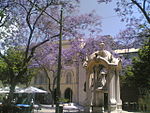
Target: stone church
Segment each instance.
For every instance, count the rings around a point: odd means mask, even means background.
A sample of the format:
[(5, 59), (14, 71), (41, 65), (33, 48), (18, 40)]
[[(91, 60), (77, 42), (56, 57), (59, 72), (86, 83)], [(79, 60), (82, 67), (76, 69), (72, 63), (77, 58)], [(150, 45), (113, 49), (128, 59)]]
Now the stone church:
[[(85, 70), (83, 66), (83, 63), (79, 63), (74, 60), (74, 61), (67, 63), (64, 67), (61, 72), (61, 80), (60, 84), (61, 94), (61, 98), (64, 98), (69, 100), (69, 102), (77, 103), (83, 105), (86, 95), (86, 84), (85, 82), (86, 78), (85, 74)], [(48, 91), (49, 93), (49, 82), (47, 77), (43, 71), (41, 71), (34, 77), (30, 84), (30, 85), (44, 89)], [(48, 72), (49, 76), (52, 77), (50, 83), (51, 81), (51, 86), (52, 88), (54, 78), (53, 77), (53, 72)], [(69, 42), (67, 41), (63, 41), (63, 47), (67, 48), (68, 46), (69, 48)]]

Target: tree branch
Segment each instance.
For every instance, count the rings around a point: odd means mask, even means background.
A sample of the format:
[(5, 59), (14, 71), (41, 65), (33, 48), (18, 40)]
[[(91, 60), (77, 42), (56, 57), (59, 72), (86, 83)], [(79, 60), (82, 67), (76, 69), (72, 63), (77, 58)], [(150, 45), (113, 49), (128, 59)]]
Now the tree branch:
[[(43, 11), (43, 12), (55, 21), (60, 24), (60, 22), (48, 13), (45, 11)], [(36, 3), (35, 6), (35, 7), (41, 11), (42, 11), (42, 7), (41, 9)], [(27, 0), (32, 4), (34, 3), (30, 0)], [(51, 5), (53, 3), (51, 2), (49, 5)]]
[[(1, 15), (0, 23), (0, 27), (4, 26), (5, 22), (6, 24), (6, 20), (5, 18), (4, 22), (2, 22), (4, 18), (5, 15), (3, 15), (2, 17)], [(9, 5), (8, 4), (2, 9), (1, 13), (5, 13), (4, 12)], [(8, 17), (7, 15), (6, 18)]]
[[(34, 58), (37, 63), (39, 64), (46, 74), (47, 77), (49, 82), (49, 90), (52, 94), (53, 92), (52, 93), (53, 89), (51, 87), (51, 79), (48, 74), (46, 67), (39, 62), (38, 59)], [(49, 70), (53, 72), (54, 75), (54, 70)]]
[(19, 5), (27, 12), (28, 12), (26, 8), (23, 4), (15, 2), (14, 3)]
[(143, 3), (143, 8), (145, 11), (146, 0), (144, 0)]
[(141, 11), (144, 15), (149, 24), (150, 24), (150, 18), (145, 10), (143, 9), (139, 3), (136, 2), (138, 1), (132, 0), (131, 0)]
[(33, 25), (33, 29), (34, 29), (37, 22), (44, 12), (48, 7), (50, 5), (47, 4), (45, 8), (44, 6), (44, 10), (43, 8), (41, 12), (39, 15), (36, 19)]
[(46, 40), (45, 40), (42, 42), (41, 42), (33, 47), (31, 48), (31, 52), (29, 57), (28, 57), (26, 62), (29, 62), (31, 58), (32, 58), (37, 47), (38, 47), (49, 41), (51, 39), (55, 37), (58, 37), (59, 35), (60, 34), (56, 35), (55, 35)]
[(31, 43), (32, 36), (35, 28), (35, 26), (39, 19), (42, 15), (45, 10), (46, 10), (49, 5), (48, 4), (45, 8), (44, 6), (44, 10), (43, 8), (42, 10), (38, 16), (33, 24), (32, 28), (30, 22), (30, 17), (31, 15), (30, 14), (32, 10), (35, 5), (36, 4), (32, 2), (32, 6), (29, 10), (27, 14), (27, 16), (26, 21), (29, 27), (30, 31), (30, 33), (28, 41), (26, 50), (25, 55), (25, 57), (23, 65), (25, 65), (26, 62), (30, 62), (28, 61), (32, 58), (34, 50), (34, 47), (32, 52), (31, 50), (31, 55), (28, 57), (30, 43)]
[(26, 21), (28, 26), (31, 32), (33, 30), (31, 25), (30, 22), (31, 10), (32, 12), (33, 7), (32, 7), (28, 10), (30, 11), (27, 11)]
[(53, 85), (53, 90), (55, 88), (56, 80), (57, 80), (57, 76), (54, 76)]
[[(1, 22), (0, 27), (1, 27), (5, 25), (6, 21), (6, 20), (5, 18), (4, 22), (2, 22), (4, 18), (3, 16), (0, 20), (0, 24)], [(8, 17), (7, 15), (6, 19)]]

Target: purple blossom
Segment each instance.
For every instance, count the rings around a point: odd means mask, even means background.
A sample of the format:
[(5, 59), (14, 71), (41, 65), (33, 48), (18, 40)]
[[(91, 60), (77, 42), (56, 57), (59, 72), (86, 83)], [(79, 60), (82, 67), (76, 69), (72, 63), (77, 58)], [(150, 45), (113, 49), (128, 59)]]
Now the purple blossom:
[[(63, 47), (62, 52), (62, 64), (68, 61), (74, 60), (81, 61), (85, 60), (85, 57), (88, 55), (92, 54), (92, 53), (101, 49), (99, 46), (99, 45), (101, 42), (105, 42), (106, 44), (106, 49), (110, 48), (108, 44), (109, 42), (110, 44), (110, 37), (106, 36), (100, 36), (96, 38), (81, 38), (75, 39), (71, 41), (67, 41), (68, 47), (66, 48)], [(35, 57), (39, 60), (41, 64), (46, 65), (48, 66), (46, 67), (50, 67), (57, 64), (58, 50), (58, 44), (54, 42), (52, 43), (48, 43), (44, 45), (36, 51)]]

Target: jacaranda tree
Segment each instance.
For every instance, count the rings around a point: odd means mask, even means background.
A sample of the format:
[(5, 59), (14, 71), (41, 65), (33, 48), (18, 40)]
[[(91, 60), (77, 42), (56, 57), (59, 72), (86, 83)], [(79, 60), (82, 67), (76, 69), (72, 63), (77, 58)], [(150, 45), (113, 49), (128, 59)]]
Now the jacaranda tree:
[[(81, 30), (85, 30), (94, 31), (88, 26), (92, 25), (91, 26), (97, 27), (101, 25), (101, 23), (98, 18), (93, 12), (89, 14), (81, 15), (74, 15), (74, 11), (76, 11), (77, 10), (79, 1), (78, 0), (72, 1), (68, 0), (64, 1), (58, 0), (24, 0), (26, 1), (18, 0), (3, 0), (1, 1), (0, 2), (0, 8), (1, 14), (0, 23), (2, 30), (4, 27), (8, 30), (6, 26), (6, 24), (11, 25), (7, 22), (13, 22), (10, 24), (14, 25), (15, 32), (11, 32), (11, 34), (10, 35), (2, 35), (1, 37), (1, 41), (0, 46), (3, 50), (4, 51), (0, 51), (0, 57), (2, 62), (4, 62), (4, 67), (9, 65), (9, 64), (13, 59), (8, 59), (8, 57), (7, 52), (8, 48), (20, 49), (23, 53), (19, 56), (21, 56), (21, 60), (16, 61), (19, 66), (19, 70), (17, 67), (17, 71), (13, 70), (13, 68), (11, 68), (7, 69), (8, 73), (12, 73), (12, 75), (14, 75), (18, 78), (24, 78), (24, 77), (28, 78), (30, 76), (25, 76), (28, 70), (33, 59), (32, 59), (34, 55), (37, 48), (41, 46), (45, 43), (51, 41), (58, 41), (60, 24), (60, 7), (63, 7), (64, 11), (63, 22), (63, 32), (62, 34), (64, 38), (76, 37), (80, 37), (84, 36), (83, 32), (81, 32)], [(12, 77), (10, 78), (12, 82), (7, 81), (8, 82), (4, 82), (10, 87), (9, 104), (10, 104), (13, 99), (13, 94), (15, 87), (18, 83), (24, 83), (21, 79), (17, 79), (16, 83), (15, 79)], [(7, 68), (2, 68), (1, 72), (2, 72)], [(14, 50), (14, 54), (15, 52), (17, 50)], [(3, 81), (6, 81), (6, 80), (3, 79)], [(4, 33), (7, 34), (9, 31), (8, 32)], [(25, 79), (28, 80), (30, 79)]]

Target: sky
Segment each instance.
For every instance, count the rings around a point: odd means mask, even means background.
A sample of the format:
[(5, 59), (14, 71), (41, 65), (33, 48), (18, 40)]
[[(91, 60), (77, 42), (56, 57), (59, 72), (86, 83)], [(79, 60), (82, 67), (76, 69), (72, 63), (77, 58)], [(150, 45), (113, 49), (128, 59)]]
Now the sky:
[(125, 28), (125, 23), (120, 22), (120, 18), (119, 18), (114, 10), (115, 6), (115, 1), (115, 0), (113, 0), (114, 2), (113, 2), (106, 4), (107, 3), (98, 4), (96, 0), (80, 0), (81, 4), (80, 5), (80, 10), (81, 14), (91, 12), (93, 10), (95, 10), (97, 14), (101, 17), (102, 23), (102, 31), (100, 35), (110, 35), (114, 37), (115, 36), (120, 32), (118, 31), (124, 30)]

